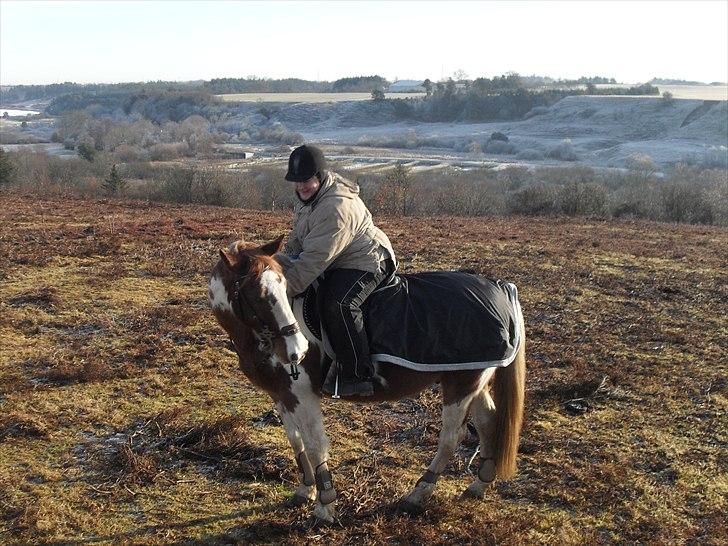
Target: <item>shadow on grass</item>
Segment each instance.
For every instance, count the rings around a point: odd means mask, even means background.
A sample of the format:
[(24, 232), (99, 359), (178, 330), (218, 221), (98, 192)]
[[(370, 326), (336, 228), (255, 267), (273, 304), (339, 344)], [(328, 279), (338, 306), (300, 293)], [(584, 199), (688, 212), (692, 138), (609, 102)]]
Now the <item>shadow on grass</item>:
[[(84, 538), (76, 538), (69, 540), (56, 541), (44, 543), (48, 546), (67, 546), (79, 544), (110, 543), (118, 543), (140, 538), (146, 535), (153, 535), (165, 531), (191, 529), (219, 522), (228, 521), (247, 517), (253, 514), (262, 515), (278, 511), (290, 510), (283, 501), (264, 507), (259, 507), (234, 511), (228, 514), (199, 518), (177, 523), (151, 525), (142, 527), (131, 531), (109, 535), (96, 535)], [(238, 535), (237, 529), (245, 529), (252, 526), (238, 527), (230, 533), (224, 533), (218, 538), (212, 537), (201, 539), (182, 540), (186, 544), (213, 544), (218, 543), (226, 537), (231, 538)]]

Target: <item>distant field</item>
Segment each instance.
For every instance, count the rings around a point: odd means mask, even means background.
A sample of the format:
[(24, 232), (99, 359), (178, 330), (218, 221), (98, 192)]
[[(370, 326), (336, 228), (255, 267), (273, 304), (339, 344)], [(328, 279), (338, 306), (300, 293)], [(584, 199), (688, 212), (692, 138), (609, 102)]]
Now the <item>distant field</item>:
[[(216, 96), (226, 102), (295, 102), (316, 103), (354, 101), (371, 100), (371, 93), (244, 93), (242, 94), (224, 94)], [(728, 100), (728, 86), (709, 86), (659, 85), (660, 93), (667, 91), (671, 92), (675, 98), (705, 100)], [(385, 98), (412, 98), (423, 97), (425, 93), (387, 93)], [(629, 87), (629, 85), (616, 84), (618, 85), (599, 85), (596, 87)]]
[(456, 498), (471, 479), (467, 463), (477, 443), (467, 435), (422, 517), (398, 513), (395, 501), (410, 488), (435, 453), (440, 415), (438, 386), (413, 399), (362, 407), (328, 401), (323, 408), (332, 442), (331, 463), (340, 493), (336, 526), (314, 530), (307, 522), (308, 509), (285, 506), (297, 473), (283, 429), (264, 415), (273, 405), (245, 379), (207, 303), (207, 279), (220, 247), (239, 237), (258, 243), (288, 232), (291, 214), (211, 207), (0, 194), (0, 543), (5, 544), (547, 544), (726, 544), (728, 371), (726, 367), (728, 288), (725, 278), (728, 232), (720, 228), (659, 223), (552, 218), (377, 218), (395, 246), (403, 271), (466, 269), (517, 283), (528, 330), (527, 407), (516, 478), (491, 487), (484, 502)]
[[(683, 99), (708, 100), (728, 100), (728, 86), (707, 86), (685, 85), (655, 85), (658, 87), (660, 94), (667, 91), (673, 94), (674, 98)], [(599, 84), (598, 88), (619, 87), (626, 88), (631, 85), (621, 84), (613, 85), (611, 84)]]
[[(225, 94), (216, 96), (226, 102), (294, 102), (317, 103), (372, 100), (371, 93), (245, 93), (241, 94)], [(424, 93), (387, 93), (385, 98), (412, 98), (424, 96)]]

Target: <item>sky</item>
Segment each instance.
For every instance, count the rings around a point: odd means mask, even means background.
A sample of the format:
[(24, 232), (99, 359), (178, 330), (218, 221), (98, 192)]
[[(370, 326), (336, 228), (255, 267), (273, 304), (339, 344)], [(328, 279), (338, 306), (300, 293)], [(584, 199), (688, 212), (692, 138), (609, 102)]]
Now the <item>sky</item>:
[(0, 0), (0, 85), (72, 82), (185, 81), (229, 77), (296, 78), (333, 81), (341, 77), (376, 74), (389, 79), (440, 80), (463, 70), (469, 78), (495, 76), (511, 71), (560, 78), (600, 75), (625, 83), (640, 83), (656, 77), (728, 82), (728, 0), (700, 1), (529, 1), (491, 2), (391, 1), (268, 2), (206, 1), (54, 1)]

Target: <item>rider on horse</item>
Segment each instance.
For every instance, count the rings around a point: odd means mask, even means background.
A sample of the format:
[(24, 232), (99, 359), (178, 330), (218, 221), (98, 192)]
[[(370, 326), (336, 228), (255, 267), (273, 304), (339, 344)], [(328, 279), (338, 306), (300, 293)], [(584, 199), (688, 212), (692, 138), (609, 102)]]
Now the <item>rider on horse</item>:
[(302, 293), (318, 278), (323, 276), (323, 300), (322, 317), (332, 348), (337, 356), (338, 382), (335, 365), (332, 369), (322, 389), (329, 394), (369, 396), (373, 393), (374, 369), (370, 356), (361, 307), (368, 296), (393, 275), (396, 268), (396, 259), (389, 239), (373, 222), (371, 214), (359, 196), (358, 185), (327, 169), (327, 163), (320, 149), (310, 145), (302, 145), (290, 154), (288, 169), (285, 179), (295, 183), (295, 189), (299, 202), (296, 207), (293, 228), (282, 253), (277, 256), (284, 267), (289, 296), (296, 296)]

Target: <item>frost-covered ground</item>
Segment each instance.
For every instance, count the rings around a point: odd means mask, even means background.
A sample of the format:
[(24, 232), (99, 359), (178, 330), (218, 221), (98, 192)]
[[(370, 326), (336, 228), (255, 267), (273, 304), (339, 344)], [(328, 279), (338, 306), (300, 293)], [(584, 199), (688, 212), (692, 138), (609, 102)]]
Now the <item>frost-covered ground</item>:
[[(240, 137), (240, 143), (256, 152), (256, 161), (284, 161), (290, 149), (280, 143), (300, 140), (321, 144), (329, 155), (355, 169), (387, 168), (395, 161), (407, 160), (416, 170), (438, 169), (449, 164), (466, 168), (485, 164), (497, 167), (513, 164), (530, 165), (566, 165), (579, 163), (598, 168), (621, 169), (629, 166), (633, 157), (650, 158), (660, 169), (681, 162), (710, 167), (728, 168), (728, 101), (685, 99), (667, 101), (660, 97), (574, 96), (565, 98), (548, 108), (537, 107), (522, 120), (486, 123), (424, 123), (396, 120), (392, 104), (372, 101), (259, 103), (244, 102), (235, 105), (233, 115), (215, 124), (216, 129)], [(49, 142), (54, 128), (52, 119), (32, 120), (25, 129), (17, 119), (0, 121), (0, 134), (6, 142)], [(57, 144), (40, 144), (54, 154), (69, 153)], [(508, 140), (490, 140), (495, 132), (504, 134)], [(19, 149), (29, 145), (24, 144), (5, 148)]]
[[(281, 121), (287, 129), (301, 133), (307, 141), (344, 148), (339, 150), (345, 156), (347, 147), (355, 147), (357, 154), (366, 156), (366, 147), (378, 148), (374, 156), (382, 159), (382, 148), (391, 150), (390, 157), (420, 156), (423, 160), (440, 159), (447, 162), (482, 162), (544, 164), (579, 162), (597, 167), (620, 168), (628, 166), (631, 156), (647, 155), (658, 165), (663, 167), (683, 161), (721, 166), (728, 153), (728, 102), (678, 99), (668, 102), (660, 98), (608, 97), (566, 97), (549, 108), (540, 108), (529, 114), (525, 120), (487, 123), (418, 123), (408, 122), (386, 123), (371, 115), (372, 125), (363, 125), (355, 112), (360, 109), (354, 102), (328, 106), (328, 115), (311, 105), (292, 105), (279, 111), (272, 119)], [(494, 131), (508, 136), (508, 142), (488, 142)]]

